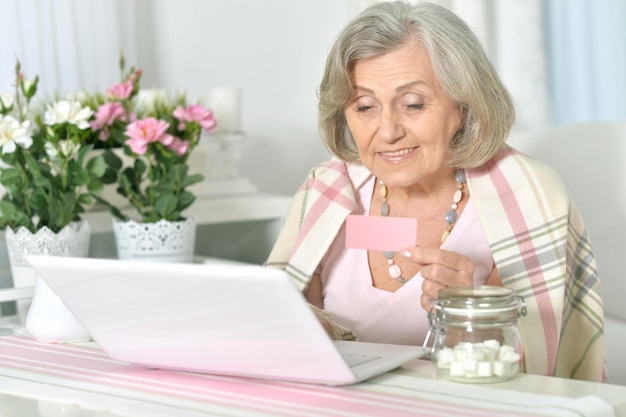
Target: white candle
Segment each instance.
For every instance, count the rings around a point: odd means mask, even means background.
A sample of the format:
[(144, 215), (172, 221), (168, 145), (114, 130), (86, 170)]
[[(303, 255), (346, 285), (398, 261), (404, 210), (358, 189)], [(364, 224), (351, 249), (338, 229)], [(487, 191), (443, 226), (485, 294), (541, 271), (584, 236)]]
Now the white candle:
[(157, 98), (163, 99), (168, 96), (166, 90), (162, 89), (143, 89), (138, 92), (137, 97), (137, 104), (139, 108), (150, 110), (153, 110), (156, 102)]
[(217, 121), (217, 132), (236, 132), (241, 131), (241, 94), (240, 89), (233, 87), (226, 87), (218, 87), (211, 90), (211, 104), (210, 109), (212, 110)]

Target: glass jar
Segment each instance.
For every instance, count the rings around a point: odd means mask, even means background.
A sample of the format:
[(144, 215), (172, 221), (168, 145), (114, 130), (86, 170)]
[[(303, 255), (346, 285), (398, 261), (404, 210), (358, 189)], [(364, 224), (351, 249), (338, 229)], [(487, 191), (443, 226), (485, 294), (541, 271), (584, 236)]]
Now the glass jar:
[(514, 376), (523, 365), (523, 346), (517, 322), (518, 318), (526, 315), (526, 306), (522, 297), (515, 294), (511, 289), (494, 286), (451, 287), (440, 290), (438, 299), (430, 299), (432, 309), (428, 314), (431, 328), (424, 345), (429, 343), (430, 336), (434, 337), (430, 351), (432, 360), (437, 370), (438, 377), (448, 380), (469, 383), (497, 382), (507, 380)]

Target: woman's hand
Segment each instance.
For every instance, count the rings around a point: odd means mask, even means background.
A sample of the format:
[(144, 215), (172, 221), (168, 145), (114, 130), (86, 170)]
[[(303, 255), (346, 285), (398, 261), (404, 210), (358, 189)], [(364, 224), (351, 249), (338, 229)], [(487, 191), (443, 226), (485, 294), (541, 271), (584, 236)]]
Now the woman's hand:
[(438, 298), (438, 293), (440, 289), (448, 287), (465, 286), (472, 286), (475, 267), (474, 263), (468, 257), (461, 254), (436, 248), (414, 247), (405, 250), (400, 253), (404, 257), (420, 265), (420, 271), (424, 280), (422, 284), (421, 306), (428, 312), (431, 308), (429, 298)]

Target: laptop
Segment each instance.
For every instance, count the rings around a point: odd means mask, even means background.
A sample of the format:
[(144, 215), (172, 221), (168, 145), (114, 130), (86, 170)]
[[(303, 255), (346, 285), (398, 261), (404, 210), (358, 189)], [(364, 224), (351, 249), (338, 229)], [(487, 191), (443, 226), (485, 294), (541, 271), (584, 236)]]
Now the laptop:
[(113, 359), (149, 368), (260, 378), (328, 385), (344, 385), (359, 382), (393, 369), (423, 355), (423, 347), (344, 341), (332, 341), (298, 289), (285, 271), (249, 264), (162, 263), (93, 258), (30, 256), (28, 261), (107, 354)]

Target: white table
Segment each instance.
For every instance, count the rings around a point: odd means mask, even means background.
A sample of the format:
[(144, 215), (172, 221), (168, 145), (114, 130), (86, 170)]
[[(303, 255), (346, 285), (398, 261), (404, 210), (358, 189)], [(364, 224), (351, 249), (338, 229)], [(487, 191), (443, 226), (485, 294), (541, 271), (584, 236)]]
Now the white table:
[(431, 363), (424, 360), (415, 360), (396, 370), (362, 383), (340, 388), (210, 375), (196, 375), (140, 368), (110, 360), (94, 343), (71, 345), (55, 345), (36, 342), (24, 335), (0, 337), (0, 415), (36, 417), (64, 416), (81, 417), (125, 416), (130, 417), (270, 416), (385, 416), (468, 416), (493, 417), (505, 415), (524, 416), (626, 416), (626, 387), (522, 374), (507, 382), (481, 385), (460, 384), (437, 380)]
[[(272, 194), (253, 193), (249, 194), (221, 197), (198, 197), (191, 207), (185, 211), (185, 216), (195, 216), (198, 225), (234, 223), (262, 220), (280, 219), (285, 215), (292, 197)], [(107, 210), (89, 210), (82, 217), (89, 222), (92, 233), (101, 233), (112, 232), (111, 213)], [(127, 215), (134, 215), (133, 209), (128, 208), (121, 211)]]

